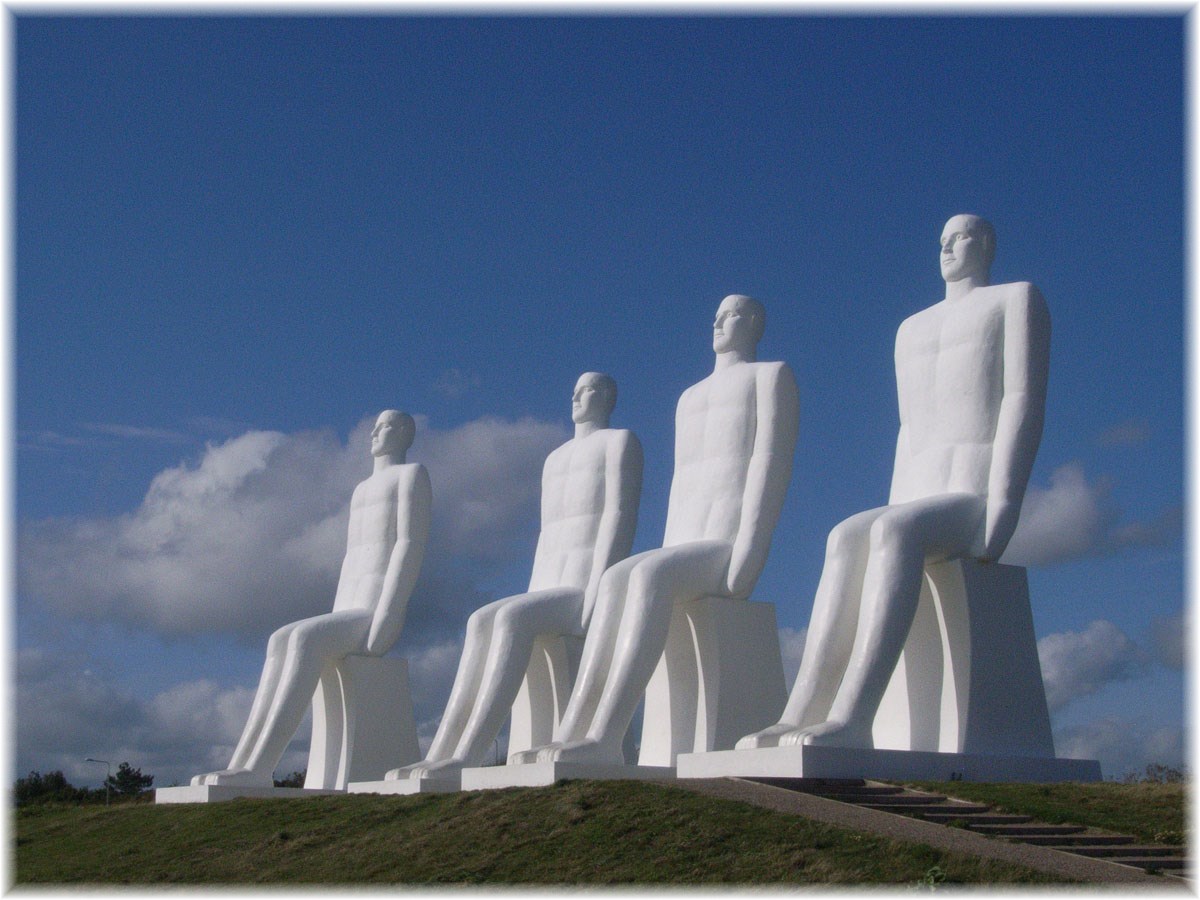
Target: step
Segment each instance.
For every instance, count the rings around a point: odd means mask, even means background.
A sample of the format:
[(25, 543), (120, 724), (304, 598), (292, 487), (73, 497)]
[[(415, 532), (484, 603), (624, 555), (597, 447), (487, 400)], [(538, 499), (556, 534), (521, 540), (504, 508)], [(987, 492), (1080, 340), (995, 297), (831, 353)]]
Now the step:
[(1053, 849), (1063, 849), (1079, 855), (1099, 857), (1183, 857), (1183, 848), (1166, 846), (1112, 845), (1070, 845)]
[(948, 811), (940, 807), (922, 815), (928, 821), (940, 824), (950, 824), (960, 820), (969, 826), (978, 825), (1017, 825), (1032, 822), (1032, 817), (1027, 815), (992, 813), (988, 812), (986, 807), (978, 812), (963, 814), (959, 812)]
[[(806, 793), (817, 793), (827, 789), (833, 790), (858, 789), (874, 790), (875, 788), (866, 786), (866, 782), (862, 779), (842, 779), (787, 777), (748, 777), (749, 781)], [(899, 791), (903, 788), (890, 788), (886, 786), (878, 786), (888, 790)]]
[(1183, 857), (1119, 857), (1107, 859), (1107, 861), (1144, 869), (1171, 870), (1183, 870), (1192, 868), (1190, 860)]
[(927, 806), (945, 803), (947, 798), (943, 796), (933, 795), (898, 795), (880, 794), (860, 795), (839, 793), (840, 794), (821, 795), (826, 799), (836, 800), (840, 802), (847, 802), (861, 805), (878, 803), (893, 806)]
[(1040, 846), (1053, 846), (1062, 849), (1077, 845), (1097, 846), (1108, 845), (1130, 845), (1134, 843), (1134, 838), (1127, 835), (1107, 835), (1067, 834), (1069, 835), (1030, 836), (1023, 838), (1023, 842)]
[(1026, 825), (1022, 824), (1012, 825), (984, 825), (971, 826), (972, 829), (984, 834), (1001, 837), (1010, 837), (1019, 839), (1029, 836), (1056, 835), (1064, 835), (1077, 834), (1085, 830), (1083, 826), (1063, 825)]
[(943, 804), (933, 803), (927, 805), (909, 804), (894, 804), (884, 799), (878, 802), (856, 804), (863, 808), (908, 815), (925, 817), (932, 815), (939, 817), (938, 821), (953, 821), (957, 819), (968, 819), (973, 815), (989, 813), (989, 807), (976, 805), (963, 808), (950, 808)]

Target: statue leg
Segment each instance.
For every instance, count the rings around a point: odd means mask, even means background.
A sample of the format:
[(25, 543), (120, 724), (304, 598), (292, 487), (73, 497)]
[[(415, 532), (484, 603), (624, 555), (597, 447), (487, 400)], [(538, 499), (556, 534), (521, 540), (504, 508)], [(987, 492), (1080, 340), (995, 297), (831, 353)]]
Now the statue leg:
[(667, 547), (633, 558), (634, 564), (627, 572), (626, 587), (607, 674), (585, 737), (581, 740), (570, 740), (543, 749), (538, 759), (619, 764), (623, 762), (622, 740), (665, 646), (673, 606), (676, 601), (724, 593), (732, 545), (723, 541), (702, 541)]
[(542, 751), (561, 746), (565, 742), (584, 738), (604, 687), (620, 624), (622, 604), (629, 575), (640, 561), (658, 551), (648, 551), (617, 563), (605, 571), (598, 586), (597, 597), (590, 621), (585, 623), (586, 636), (579, 667), (568, 705), (556, 730), (555, 742), (545, 747), (536, 747), (510, 756), (510, 765), (536, 762)]
[(868, 557), (870, 527), (887, 508), (878, 508), (854, 515), (835, 526), (828, 537), (824, 564), (814, 603), (797, 678), (779, 723), (743, 738), (735, 745), (740, 749), (776, 746), (785, 735), (800, 728), (824, 721), (835, 696), (850, 657), (858, 621), (861, 595)]
[(871, 526), (869, 551), (856, 636), (842, 682), (825, 721), (782, 737), (780, 745), (807, 743), (834, 746), (871, 748), (873, 719), (906, 640), (915, 615), (925, 564), (966, 555), (985, 514), (985, 499), (969, 494), (950, 494), (887, 507)]
[(298, 623), (290, 623), (275, 631), (268, 642), (263, 670), (247, 721), (227, 768), (223, 771), (194, 776), (191, 783), (197, 785), (208, 783), (222, 775), (228, 776), (245, 768), (246, 761), (261, 733), (263, 724), (274, 699), (286, 652), (287, 644), (291, 632)]
[(476, 701), (492, 638), (494, 619), (506, 600), (498, 600), (476, 610), (469, 618), (465, 634), (463, 651), (446, 707), (434, 738), (424, 760), (418, 763), (388, 771), (385, 778), (391, 780), (423, 776), (427, 764), (449, 759), (452, 755)]
[(270, 785), (274, 768), (294, 735), (311, 701), (326, 662), (362, 650), (372, 621), (370, 612), (354, 610), (338, 612), (306, 619), (294, 624), (288, 633), (284, 657), (278, 673), (271, 703), (258, 728), (258, 738), (241, 767), (226, 773), (216, 773), (206, 779), (205, 784), (241, 784)]

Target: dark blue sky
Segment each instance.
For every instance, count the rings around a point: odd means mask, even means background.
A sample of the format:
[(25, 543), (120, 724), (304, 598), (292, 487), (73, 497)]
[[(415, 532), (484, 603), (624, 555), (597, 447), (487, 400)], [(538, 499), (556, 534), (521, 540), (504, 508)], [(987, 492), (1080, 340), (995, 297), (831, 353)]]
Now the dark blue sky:
[[(342, 441), (364, 416), (393, 405), (426, 415), (431, 429), (452, 430), (488, 416), (565, 424), (574, 377), (590, 368), (613, 373), (622, 388), (615, 423), (639, 433), (647, 455), (638, 550), (660, 541), (671, 465), (672, 411), (679, 392), (710, 370), (709, 323), (722, 295), (755, 294), (770, 314), (761, 358), (788, 360), (801, 387), (802, 411), (795, 475), (759, 598), (776, 602), (781, 626), (804, 628), (828, 530), (847, 514), (885, 501), (897, 423), (891, 344), (901, 319), (940, 298), (936, 239), (950, 214), (975, 211), (992, 219), (1000, 236), (994, 281), (1033, 280), (1047, 297), (1054, 323), (1050, 405), (1033, 487), (1087, 505), (1076, 551), (1030, 570), (1038, 635), (1085, 632), (1094, 621), (1112, 622), (1144, 655), (1152, 655), (1149, 622), (1172, 623), (1183, 611), (1183, 454), (1184, 19), (1180, 16), (761, 16), (757, 17), (89, 17), (17, 15), (15, 31), (17, 528), (60, 517), (107, 527), (138, 510), (154, 476), (246, 431), (331, 429)], [(95, 615), (105, 640), (80, 652), (113, 659), (112, 681), (133, 693), (202, 677), (207, 641), (234, 641), (217, 626), (164, 654), (159, 629)], [(1153, 664), (1116, 661), (1108, 682), (1062, 712), (1061, 727), (1114, 715), (1182, 727), (1180, 673)], [(53, 599), (20, 592), (17, 644), (53, 649), (70, 621)], [(489, 598), (523, 588), (531, 546), (482, 579)], [(240, 680), (252, 684), (264, 634), (238, 635)], [(1162, 709), (1133, 709), (1146, 692), (1162, 697)], [(457, 607), (444, 629), (463, 627)]]

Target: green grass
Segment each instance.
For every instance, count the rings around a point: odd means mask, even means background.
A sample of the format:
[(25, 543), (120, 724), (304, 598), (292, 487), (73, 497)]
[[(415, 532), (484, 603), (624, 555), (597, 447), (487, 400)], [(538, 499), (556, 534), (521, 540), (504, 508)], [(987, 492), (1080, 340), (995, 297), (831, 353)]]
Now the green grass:
[(1060, 879), (1013, 865), (972, 858), (840, 829), (733, 801), (709, 798), (677, 788), (646, 783), (573, 781), (549, 787), (406, 797), (359, 795), (283, 800), (242, 800), (204, 805), (50, 806), (16, 810), (16, 883), (130, 884), (379, 883), (639, 884), (862, 883), (917, 885), (932, 872), (945, 874), (945, 883), (1049, 883)]
[(1143, 841), (1166, 843), (1183, 843), (1186, 837), (1185, 791), (1183, 784), (1136, 783), (1126, 784), (1103, 782), (1088, 784), (992, 784), (961, 782), (913, 782), (912, 787), (965, 800), (989, 804), (999, 811), (1018, 814), (1026, 814), (1049, 824), (1075, 824), (1132, 835)]

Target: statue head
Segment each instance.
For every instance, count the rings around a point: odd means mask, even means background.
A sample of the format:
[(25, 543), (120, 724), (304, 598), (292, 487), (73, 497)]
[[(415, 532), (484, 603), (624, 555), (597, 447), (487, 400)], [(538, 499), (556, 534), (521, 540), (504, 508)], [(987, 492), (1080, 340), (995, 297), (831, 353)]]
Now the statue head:
[(943, 279), (947, 282), (954, 282), (969, 278), (973, 278), (986, 283), (995, 252), (996, 239), (993, 227), (986, 219), (972, 214), (960, 214), (950, 218), (945, 225), (940, 240), (940, 266)]
[(572, 398), (572, 419), (575, 424), (590, 422), (598, 424), (602, 427), (607, 427), (610, 415), (615, 406), (617, 395), (617, 386), (615, 381), (610, 375), (594, 372), (588, 372), (581, 375), (577, 381)]
[(386, 410), (380, 413), (372, 431), (371, 444), (371, 452), (373, 456), (378, 457), (389, 455), (402, 455), (409, 449), (415, 436), (415, 423), (412, 417), (406, 413), (395, 410)]
[(713, 327), (713, 349), (718, 354), (735, 350), (752, 355), (765, 330), (765, 310), (761, 303), (753, 298), (743, 295), (733, 294), (724, 298), (717, 311)]

